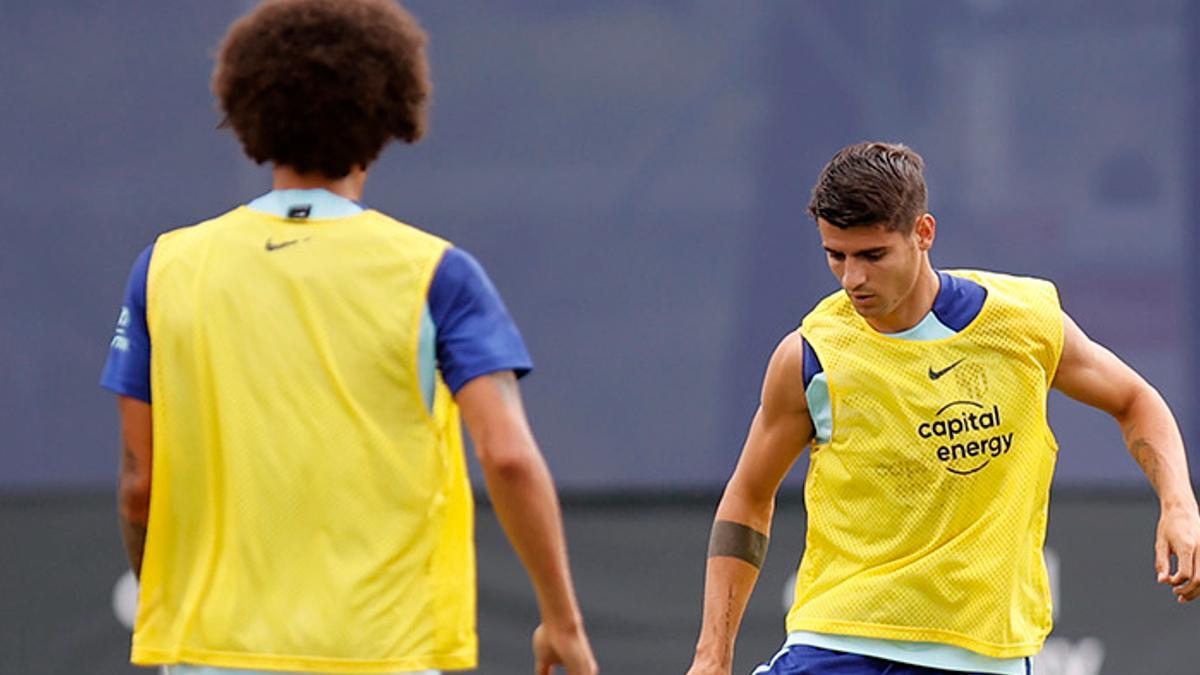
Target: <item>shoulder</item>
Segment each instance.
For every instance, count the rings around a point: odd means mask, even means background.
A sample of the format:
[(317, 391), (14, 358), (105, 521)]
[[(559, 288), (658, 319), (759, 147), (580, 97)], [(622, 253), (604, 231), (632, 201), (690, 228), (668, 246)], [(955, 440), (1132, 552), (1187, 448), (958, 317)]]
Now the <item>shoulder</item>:
[(532, 363), (522, 337), (498, 292), (476, 259), (461, 249), (453, 247), (446, 249), (435, 273), (427, 298), (429, 313), (436, 330), (438, 363), (447, 384), (454, 393), (471, 380), (481, 375), (502, 370), (513, 370), (519, 377), (530, 371)]
[(1052, 377), (1061, 356), (1064, 338), (1063, 313), (1056, 286), (1047, 279), (972, 270), (956, 270), (948, 273), (967, 277), (987, 288), (988, 297), (985, 309), (990, 331), (998, 335), (1005, 345), (1031, 353)]
[(981, 285), (987, 291), (986, 313), (993, 321), (1004, 319), (1005, 323), (1020, 325), (1034, 324), (1041, 326), (1053, 326), (1056, 330), (1061, 327), (1061, 304), (1057, 288), (1053, 282), (1042, 278), (975, 270), (947, 270), (948, 275), (967, 279)]
[(368, 226), (376, 228), (383, 234), (387, 236), (420, 242), (439, 249), (446, 249), (453, 246), (452, 242), (442, 237), (373, 209), (368, 209), (360, 215)]
[(448, 247), (443, 252), (430, 284), (427, 299), (430, 315), (441, 336), (462, 331), (486, 335), (499, 330), (505, 333), (515, 333), (515, 326), (501, 295), (479, 262), (467, 252), (457, 247)]
[(130, 280), (139, 279), (144, 291), (145, 276), (146, 276), (149, 264), (154, 252), (155, 244), (151, 243), (144, 248), (139, 254), (132, 265)]
[(499, 294), (483, 267), (472, 255), (460, 248), (448, 245), (442, 253), (429, 289), (430, 310), (436, 320), (450, 310), (452, 305), (481, 301), (486, 302), (499, 301)]
[(475, 257), (461, 248), (450, 245), (446, 248), (439, 263), (437, 274), (443, 281), (456, 284), (461, 284), (480, 279), (487, 279), (487, 275), (483, 267)]
[(231, 227), (236, 227), (241, 224), (247, 219), (253, 217), (253, 212), (242, 207), (238, 207), (213, 217), (188, 225), (176, 227), (165, 231), (158, 235), (154, 244), (156, 251), (161, 252), (169, 251), (178, 247), (192, 245), (211, 237)]
[(990, 271), (967, 269), (945, 270), (948, 275), (972, 281), (984, 287), (989, 293), (994, 292), (1004, 296), (1019, 297), (1037, 296), (1057, 298), (1057, 288), (1053, 282), (1047, 279), (1033, 276), (1016, 275)]
[(802, 386), (803, 376), (804, 355), (806, 344), (800, 330), (794, 330), (778, 342), (768, 364), (765, 380), (768, 389), (774, 386), (784, 385), (789, 387), (794, 384)]
[(762, 400), (763, 407), (779, 411), (807, 411), (804, 382), (804, 361), (805, 343), (800, 330), (794, 330), (780, 341), (771, 357), (763, 383)]

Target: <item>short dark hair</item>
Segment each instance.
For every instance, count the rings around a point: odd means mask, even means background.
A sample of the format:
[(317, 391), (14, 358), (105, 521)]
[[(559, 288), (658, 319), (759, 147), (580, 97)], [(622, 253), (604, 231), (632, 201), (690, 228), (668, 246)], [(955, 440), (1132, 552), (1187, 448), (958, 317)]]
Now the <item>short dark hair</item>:
[(392, 138), (413, 144), (424, 135), (431, 83), (425, 51), (426, 35), (413, 16), (392, 0), (267, 0), (231, 26), (219, 49), (211, 85), (224, 115), (221, 127), (231, 127), (251, 160), (289, 166), (301, 173), (317, 173), (329, 178), (342, 178), (357, 166), (367, 168)]
[(808, 211), (814, 219), (822, 219), (839, 228), (846, 228), (882, 224), (888, 229), (907, 233), (911, 230), (917, 218), (927, 211), (927, 192), (923, 174), (924, 162), (920, 155), (904, 145), (878, 142), (865, 142), (846, 147), (839, 151), (822, 170), (811, 195)]

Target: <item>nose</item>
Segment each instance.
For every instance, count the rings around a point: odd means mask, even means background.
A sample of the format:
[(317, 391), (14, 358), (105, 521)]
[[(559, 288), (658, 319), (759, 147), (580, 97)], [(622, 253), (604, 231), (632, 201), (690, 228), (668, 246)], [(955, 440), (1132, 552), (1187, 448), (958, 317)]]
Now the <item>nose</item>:
[(848, 257), (843, 266), (841, 282), (844, 289), (848, 290), (853, 290), (860, 287), (865, 283), (866, 277), (865, 266), (851, 258)]

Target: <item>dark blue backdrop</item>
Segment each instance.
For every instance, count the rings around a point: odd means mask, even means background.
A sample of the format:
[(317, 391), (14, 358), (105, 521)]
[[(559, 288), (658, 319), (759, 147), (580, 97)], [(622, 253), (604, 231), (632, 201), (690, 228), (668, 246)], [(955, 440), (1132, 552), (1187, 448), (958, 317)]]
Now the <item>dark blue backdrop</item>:
[[(1192, 41), (1183, 0), (1018, 3), (1002, 0), (750, 3), (705, 2), (420, 2), (408, 3), (430, 30), (437, 91), (431, 136), (419, 146), (392, 148), (373, 172), (366, 198), (373, 206), (453, 240), (483, 260), (522, 327), (539, 367), (524, 387), (535, 428), (561, 485), (576, 490), (691, 488), (720, 486), (733, 466), (770, 350), (816, 300), (834, 288), (804, 207), (814, 175), (838, 146), (868, 138), (905, 141), (924, 154), (939, 233), (934, 262), (1042, 275), (1059, 282), (1066, 307), (1083, 327), (1146, 374), (1172, 402), (1186, 427), (1192, 426), (1193, 197)], [(268, 190), (267, 174), (244, 161), (232, 136), (219, 130), (208, 86), (212, 52), (226, 24), (250, 2), (6, 1), (0, 29), (0, 382), (0, 491), (108, 485), (115, 475), (116, 429), (111, 398), (95, 387), (129, 264), (155, 233), (208, 216)], [(1056, 400), (1052, 416), (1061, 444), (1060, 485), (1130, 485), (1142, 481), (1111, 421), (1075, 405)]]

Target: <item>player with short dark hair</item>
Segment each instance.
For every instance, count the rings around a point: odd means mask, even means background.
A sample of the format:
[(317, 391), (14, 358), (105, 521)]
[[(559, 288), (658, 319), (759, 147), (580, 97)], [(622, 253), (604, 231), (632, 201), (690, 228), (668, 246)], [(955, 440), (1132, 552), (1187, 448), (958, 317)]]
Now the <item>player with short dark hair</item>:
[(267, 0), (232, 26), (219, 51), (213, 82), (222, 113), (252, 160), (273, 166), (273, 191), (212, 219), (163, 234), (137, 258), (101, 383), (118, 394), (125, 450), (121, 461), (120, 514), (130, 562), (142, 581), (131, 659), (141, 665), (164, 664), (172, 675), (266, 672), (427, 673), (476, 667), (473, 505), (461, 440), (460, 415), (471, 433), (495, 511), (533, 581), (542, 621), (532, 637), (537, 673), (547, 675), (556, 663), (572, 675), (597, 673), (571, 581), (555, 488), (526, 420), (516, 379), (533, 367), (523, 341), (496, 290), (474, 258), (448, 242), (359, 204), (368, 170), (390, 139), (413, 143), (423, 135), (430, 88), (424, 32), (412, 16), (391, 0)]
[(907, 234), (915, 224), (917, 217), (927, 210), (927, 193), (923, 175), (924, 161), (918, 154), (906, 146), (878, 143), (861, 143), (844, 148), (824, 167), (813, 189), (807, 212), (816, 220), (823, 220), (839, 228), (882, 224), (885, 228)]
[(1085, 335), (1061, 308), (1055, 287), (1048, 281), (971, 270), (939, 271), (929, 261), (937, 223), (927, 211), (922, 158), (901, 144), (865, 143), (843, 148), (821, 172), (809, 208), (818, 225), (828, 264), (842, 288), (820, 302), (776, 348), (766, 371), (761, 400), (737, 466), (720, 502), (710, 538), (702, 628), (689, 675), (728, 675), (741, 618), (765, 555), (777, 488), (805, 445), (813, 445), (804, 493), (809, 526), (784, 648), (755, 674), (922, 675), (953, 672), (1025, 674), (1051, 628), (1050, 597), (1043, 552), (1050, 485), (1058, 447), (1045, 416), (1049, 388), (1113, 415), (1132, 454), (1147, 475), (1162, 504), (1154, 557), (1159, 582), (1169, 585), (1180, 603), (1200, 597), (1200, 521), (1178, 426), (1162, 397), (1132, 369)]

